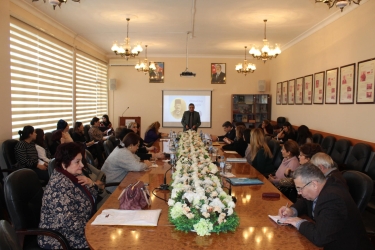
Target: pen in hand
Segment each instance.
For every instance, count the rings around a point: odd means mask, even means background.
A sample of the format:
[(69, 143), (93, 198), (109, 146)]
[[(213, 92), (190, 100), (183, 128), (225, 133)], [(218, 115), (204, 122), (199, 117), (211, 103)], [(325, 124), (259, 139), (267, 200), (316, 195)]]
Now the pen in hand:
[(286, 216), (285, 213), (285, 212), (288, 207), (289, 202), (287, 202), (284, 210), (282, 214), (282, 218), (284, 218)]

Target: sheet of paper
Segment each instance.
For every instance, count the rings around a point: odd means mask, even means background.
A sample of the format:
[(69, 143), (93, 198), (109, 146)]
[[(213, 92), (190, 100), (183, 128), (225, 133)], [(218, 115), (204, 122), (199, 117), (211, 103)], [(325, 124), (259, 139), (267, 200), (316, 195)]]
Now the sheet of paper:
[(220, 175), (226, 177), (230, 178), (231, 177), (235, 177), (235, 175), (231, 173), (224, 173), (226, 174), (220, 173)]
[(270, 218), (276, 223), (280, 225), (289, 225), (285, 223), (284, 223), (286, 218), (282, 218), (278, 215), (273, 215), (275, 216), (269, 215), (268, 214), (269, 218)]
[(92, 225), (121, 225), (144, 226), (157, 226), (158, 220), (162, 209), (152, 210), (130, 210), (108, 209), (104, 209), (102, 213), (98, 215), (92, 223)]
[(237, 154), (237, 152), (235, 151), (224, 151), (224, 153), (231, 154)]

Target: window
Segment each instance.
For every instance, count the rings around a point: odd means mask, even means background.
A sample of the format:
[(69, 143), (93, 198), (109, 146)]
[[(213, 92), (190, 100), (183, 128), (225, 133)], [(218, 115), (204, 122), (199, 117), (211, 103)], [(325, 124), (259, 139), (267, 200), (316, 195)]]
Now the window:
[[(12, 138), (19, 139), (18, 131), (27, 125), (31, 125), (35, 128), (41, 128), (46, 132), (55, 130), (58, 119), (64, 119), (71, 127), (74, 121), (80, 121), (86, 124), (95, 116), (101, 116), (107, 113), (107, 64), (83, 54), (76, 54), (76, 72), (73, 69), (74, 55), (72, 47), (14, 18), (11, 18), (10, 29), (11, 78), (12, 137)], [(74, 93), (76, 97), (76, 113), (73, 108)], [(76, 87), (73, 86), (73, 75), (76, 74)]]

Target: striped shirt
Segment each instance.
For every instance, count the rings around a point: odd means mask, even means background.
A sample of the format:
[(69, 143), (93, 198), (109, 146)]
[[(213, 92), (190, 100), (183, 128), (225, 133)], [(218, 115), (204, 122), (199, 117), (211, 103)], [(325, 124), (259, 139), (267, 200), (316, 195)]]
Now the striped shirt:
[(29, 143), (25, 142), (27, 141), (21, 140), (16, 145), (14, 149), (17, 162), (20, 166), (21, 167), (31, 168), (32, 169), (37, 167), (38, 161), (38, 153), (36, 149), (35, 144), (34, 142)]

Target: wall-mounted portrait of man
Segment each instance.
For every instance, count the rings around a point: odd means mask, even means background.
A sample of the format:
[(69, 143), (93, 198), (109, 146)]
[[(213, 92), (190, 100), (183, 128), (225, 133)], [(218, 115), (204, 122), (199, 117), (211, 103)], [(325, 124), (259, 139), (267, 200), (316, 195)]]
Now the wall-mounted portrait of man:
[(181, 119), (183, 115), (183, 114), (187, 107), (186, 108), (186, 103), (183, 99), (177, 98), (172, 101), (170, 108), (172, 116), (176, 119)]
[(156, 69), (154, 70), (150, 69), (149, 74), (149, 83), (164, 83), (164, 62), (154, 62)]
[(214, 84), (226, 84), (226, 64), (224, 63), (211, 63), (211, 83)]

